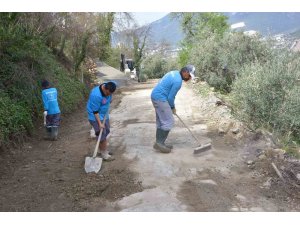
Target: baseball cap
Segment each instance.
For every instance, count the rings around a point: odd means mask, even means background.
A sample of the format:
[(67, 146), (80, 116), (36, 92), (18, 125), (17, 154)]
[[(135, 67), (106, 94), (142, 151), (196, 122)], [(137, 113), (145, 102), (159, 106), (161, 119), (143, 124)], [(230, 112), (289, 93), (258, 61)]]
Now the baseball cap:
[(195, 66), (191, 65), (187, 65), (186, 67), (188, 70), (192, 80), (195, 78)]

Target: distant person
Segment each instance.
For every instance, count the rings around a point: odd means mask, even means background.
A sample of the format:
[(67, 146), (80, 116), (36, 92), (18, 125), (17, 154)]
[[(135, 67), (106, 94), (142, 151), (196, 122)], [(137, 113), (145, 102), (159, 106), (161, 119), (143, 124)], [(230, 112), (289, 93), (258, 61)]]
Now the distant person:
[(120, 71), (123, 72), (125, 71), (125, 55), (121, 53), (120, 66)]
[[(86, 108), (88, 113), (88, 119), (90, 123), (93, 127), (95, 131), (96, 136), (98, 137), (100, 133), (100, 129), (103, 128), (102, 134), (100, 138), (99, 151), (102, 158), (106, 161), (110, 161), (115, 159), (109, 154), (109, 152), (107, 149), (107, 137), (110, 132), (109, 112), (110, 104), (112, 99), (112, 95), (116, 89), (116, 83), (112, 81), (104, 83), (99, 86), (94, 87), (91, 91), (89, 97)], [(106, 114), (106, 120), (104, 124), (104, 118)]]
[(164, 75), (157, 85), (153, 89), (151, 94), (151, 98), (153, 105), (155, 109), (156, 117), (156, 141), (153, 147), (163, 153), (170, 153), (173, 146), (164, 144), (166, 139), (167, 139), (168, 135), (174, 124), (174, 119), (173, 114), (176, 114), (175, 102), (175, 98), (177, 93), (180, 89), (182, 85), (182, 80), (187, 81), (194, 78), (195, 67), (192, 65), (187, 65), (179, 71), (171, 71)]
[(57, 89), (53, 87), (52, 88), (50, 84), (47, 80), (43, 80), (42, 83), (42, 97), (44, 109), (44, 119), (47, 135), (46, 139), (55, 140), (59, 139), (58, 138), (58, 129), (60, 125), (60, 119), (61, 113), (58, 102), (58, 96)]

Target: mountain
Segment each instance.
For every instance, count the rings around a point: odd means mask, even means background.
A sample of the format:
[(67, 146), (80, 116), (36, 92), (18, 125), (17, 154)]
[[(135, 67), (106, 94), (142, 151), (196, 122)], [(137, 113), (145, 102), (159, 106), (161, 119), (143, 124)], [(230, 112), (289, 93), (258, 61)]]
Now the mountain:
[[(179, 41), (183, 39), (184, 35), (181, 29), (180, 21), (179, 20), (175, 18), (173, 19), (170, 14), (168, 14), (162, 18), (149, 24), (150, 27), (148, 43), (148, 47), (150, 45), (154, 46), (164, 41), (168, 42), (170, 45), (174, 47), (174, 46), (178, 45)], [(112, 45), (115, 46), (119, 43), (122, 42), (130, 43), (133, 42), (129, 40), (129, 35), (130, 31), (128, 30), (124, 30), (126, 31), (116, 32), (112, 33)], [(142, 28), (137, 28), (139, 29), (143, 29), (146, 27), (140, 27)]]
[[(228, 18), (228, 22), (230, 25), (243, 22), (245, 26), (238, 29), (245, 31), (249, 30), (253, 30), (257, 31), (264, 36), (269, 35), (284, 34), (297, 33), (300, 29), (300, 12), (223, 12)], [(179, 41), (183, 39), (184, 35), (181, 29), (181, 24), (179, 18), (172, 18), (170, 13), (164, 17), (160, 19), (149, 24), (151, 28), (150, 36), (150, 40), (153, 45), (160, 43), (164, 40), (166, 41), (174, 47), (179, 45)], [(117, 39), (120, 40), (120, 37)]]
[(175, 46), (179, 44), (179, 43), (184, 37), (183, 30), (182, 32), (180, 21), (178, 18), (172, 18), (170, 14), (169, 14), (164, 17), (160, 19), (149, 24), (150, 28), (150, 40), (153, 44), (162, 42), (163, 41), (167, 41), (170, 45)]
[(300, 29), (300, 13), (282, 12), (246, 12), (248, 13), (241, 12), (236, 13), (223, 13), (229, 18), (228, 20), (229, 24), (234, 24), (240, 22), (244, 22), (246, 26), (243, 28), (246, 30), (256, 30), (264, 36), (269, 35), (274, 35), (282, 33), (282, 34), (286, 34), (294, 32)]
[[(294, 33), (300, 30), (300, 13), (298, 12), (293, 13), (289, 12), (238, 12), (236, 13), (232, 12), (223, 13), (228, 17), (228, 22), (230, 25), (235, 24), (240, 22), (244, 22), (245, 27), (241, 28), (245, 31), (249, 30), (253, 30), (257, 31), (264, 36), (268, 35), (285, 34)], [(170, 13), (164, 17), (150, 24), (152, 32), (152, 38), (155, 42), (159, 42), (163, 39), (168, 40), (170, 44), (175, 45), (185, 36), (180, 29), (181, 25), (179, 19), (172, 19)]]

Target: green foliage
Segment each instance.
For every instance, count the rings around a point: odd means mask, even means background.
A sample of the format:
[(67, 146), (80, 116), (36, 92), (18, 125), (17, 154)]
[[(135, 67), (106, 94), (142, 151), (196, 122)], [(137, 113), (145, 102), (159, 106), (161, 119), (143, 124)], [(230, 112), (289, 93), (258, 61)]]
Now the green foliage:
[(218, 36), (212, 35), (206, 39), (198, 42), (193, 45), (193, 47), (189, 52), (189, 62), (195, 65), (197, 69), (196, 73), (201, 80), (205, 80), (207, 82), (217, 90), (228, 94), (231, 90), (231, 85), (245, 65), (257, 61), (265, 62), (272, 54), (272, 50), (265, 43), (260, 41), (257, 37), (250, 37), (240, 33), (226, 33), (221, 40)]
[(268, 41), (261, 41), (260, 36), (248, 36), (241, 33), (234, 33), (226, 32), (228, 28), (225, 22), (226, 18), (213, 13), (181, 13), (183, 25), (185, 25), (184, 30), (187, 35), (183, 43), (183, 48), (179, 55), (181, 64), (189, 63), (194, 64), (196, 68), (196, 75), (222, 93), (229, 93), (233, 90), (230, 96), (233, 106), (234, 113), (240, 118), (248, 123), (253, 129), (263, 127), (279, 135), (281, 139), (290, 146), (290, 141), (299, 145), (300, 127), (300, 102), (299, 98), (300, 90), (300, 78), (299, 67), (300, 55), (289, 52), (278, 51), (271, 47), (272, 42)]
[(32, 132), (33, 125), (33, 121), (41, 117), (43, 110), (41, 95), (40, 81), (45, 78), (49, 80), (58, 90), (60, 107), (63, 114), (70, 112), (75, 109), (78, 103), (84, 99), (85, 89), (83, 85), (79, 81), (75, 80), (68, 75), (67, 71), (60, 66), (50, 54), (46, 52), (39, 56), (39, 61), (33, 61), (29, 69), (24, 61), (28, 58), (21, 59), (19, 54), (18, 57), (18, 63), (13, 62), (11, 57), (2, 57), (2, 62), (0, 66), (1, 101), (0, 117), (1, 125), (1, 133), (0, 148), (12, 141), (13, 142), (17, 143), (18, 140), (22, 140), (22, 137)]
[(30, 133), (33, 127), (33, 124), (30, 113), (30, 109), (26, 103), (13, 101), (11, 99), (7, 94), (0, 90), (0, 147), (3, 147), (7, 145), (9, 140), (16, 143), (24, 138), (23, 137), (27, 135), (26, 134)]
[(78, 104), (88, 93), (83, 83), (79, 82), (79, 78), (85, 78), (88, 76), (84, 64), (88, 56), (93, 57), (101, 55), (100, 59), (107, 59), (110, 54), (110, 36), (114, 19), (114, 13), (12, 13), (0, 13), (0, 55), (1, 59), (0, 68), (0, 96), (1, 100), (0, 119), (1, 123), (0, 148), (11, 143), (16, 142), (16, 137), (21, 137), (26, 135), (32, 131), (34, 121), (41, 118), (43, 110), (41, 95), (41, 87), (40, 83), (42, 79), (48, 79), (52, 85), (58, 89), (58, 97), (61, 110), (63, 115), (74, 110)]
[[(134, 65), (136, 72), (136, 74), (138, 78), (138, 82), (142, 81), (141, 80), (141, 65), (143, 60), (144, 54), (144, 50), (146, 42), (146, 41), (150, 27), (149, 27), (144, 30), (144, 28), (133, 35), (133, 53), (134, 61), (135, 65)], [(142, 74), (142, 79), (145, 80), (147, 79), (145, 73), (143, 76)]]
[(133, 38), (133, 54), (134, 58), (135, 66), (139, 67), (141, 63), (142, 59), (142, 52), (139, 46), (140, 46), (140, 41), (138, 36), (136, 35), (134, 35)]
[(79, 47), (75, 48), (74, 63), (74, 70), (75, 72), (78, 71), (82, 63), (86, 57), (87, 46), (88, 44), (89, 35), (90, 34), (86, 33), (81, 37), (80, 38), (79, 43)]
[(219, 52), (224, 51), (224, 45), (230, 38), (223, 38), (230, 25), (227, 24), (227, 17), (220, 13), (205, 13), (179, 13), (179, 15), (182, 19), (182, 26), (186, 36), (182, 44), (182, 49), (179, 53), (179, 61), (181, 66), (188, 64), (193, 64), (196, 66), (198, 75), (201, 79), (206, 81), (217, 89), (223, 92), (230, 92), (230, 86), (234, 77), (226, 71), (221, 69), (226, 65), (229, 55), (223, 56), (230, 51), (232, 46), (228, 46), (227, 52), (223, 52), (223, 55)]
[(292, 53), (277, 52), (276, 57), (272, 57), (269, 61), (263, 62), (258, 62), (245, 66), (241, 72), (241, 76), (236, 81), (233, 86), (233, 97), (237, 115), (244, 120), (251, 124), (254, 128), (261, 127), (271, 128), (274, 132), (284, 136), (299, 137), (300, 131), (300, 102), (299, 98), (300, 90), (299, 82), (300, 76), (299, 71), (300, 67), (299, 64), (300, 56)]
[(181, 24), (184, 34), (185, 32), (186, 38), (193, 37), (194, 37), (197, 31), (197, 27), (196, 23), (198, 16), (199, 18), (199, 13), (195, 13), (188, 12), (184, 13), (176, 13), (180, 15), (178, 16), (181, 17)]
[(182, 49), (179, 53), (179, 62), (181, 66), (187, 65), (189, 62), (190, 54), (191, 48), (192, 50), (192, 45), (185, 42), (183, 42), (182, 45)]
[(182, 49), (179, 53), (179, 59), (181, 66), (188, 64), (192, 64), (196, 66), (197, 70), (196, 72), (198, 77), (202, 80), (204, 80), (216, 89), (224, 93), (229, 93), (231, 90), (231, 85), (238, 75), (243, 66), (257, 60), (265, 61), (270, 56), (271, 52), (270, 48), (267, 47), (265, 43), (261, 42), (258, 37), (251, 37), (247, 36), (242, 33), (233, 33), (227, 32), (229, 27), (227, 23), (227, 17), (219, 13), (181, 13), (182, 22), (185, 26), (184, 28), (186, 36), (182, 44)]
[(229, 28), (227, 21), (228, 18), (224, 15), (220, 13), (208, 12), (203, 12), (205, 13), (200, 13), (200, 14), (197, 19), (197, 31), (196, 36), (203, 38), (207, 38), (209, 34), (214, 34), (220, 37), (222, 37), (224, 34)]
[(39, 72), (44, 75), (43, 77), (49, 80), (58, 91), (58, 97), (60, 105), (61, 111), (64, 113), (70, 113), (76, 108), (77, 104), (81, 102), (84, 98), (85, 94), (87, 94), (87, 91), (84, 86), (79, 80), (72, 78), (66, 69), (60, 66), (55, 60), (53, 56), (49, 55), (39, 64)]
[[(32, 132), (34, 121), (42, 117), (43, 109), (41, 95), (41, 85), (40, 83), (42, 79), (48, 79), (58, 90), (60, 107), (63, 114), (72, 111), (84, 97), (85, 89), (84, 85), (70, 76), (69, 72), (58, 63), (55, 57), (38, 35), (34, 35), (30, 32), (24, 32), (25, 26), (17, 22), (16, 15), (13, 20), (7, 15), (8, 19), (0, 22), (0, 41), (1, 45), (0, 50), (1, 61), (0, 66), (0, 121), (1, 126), (0, 143), (0, 149), (13, 143), (17, 144), (24, 137)], [(0, 14), (3, 18), (5, 14)]]
[(153, 55), (146, 57), (143, 63), (143, 75), (144, 73), (147, 77), (152, 79), (159, 78), (163, 77), (166, 73), (172, 70), (179, 70), (179, 66), (176, 60), (176, 59), (169, 58), (165, 58), (160, 54), (156, 54), (154, 55)]
[(184, 40), (188, 43), (193, 43), (199, 39), (204, 39), (208, 37), (212, 34), (222, 37), (225, 32), (229, 29), (229, 26), (227, 22), (228, 18), (229, 17), (227, 17), (221, 13), (209, 12), (200, 12), (202, 13), (196, 12), (192, 13), (190, 12), (187, 12), (183, 13), (174, 13), (181, 18), (181, 22), (182, 28), (186, 36)]
[(148, 76), (144, 73), (143, 68), (140, 72), (139, 77), (140, 75), (139, 80), (140, 78), (140, 82), (146, 82), (148, 80)]
[(104, 62), (111, 66), (119, 70), (120, 68), (120, 63), (121, 57), (120, 59), (121, 52), (119, 48), (112, 48), (108, 58), (108, 59)]
[(109, 58), (109, 54), (111, 51), (111, 35), (114, 19), (114, 13), (112, 12), (108, 13), (105, 13), (99, 16), (99, 19), (97, 23), (98, 43), (98, 56), (100, 61), (104, 61), (108, 59)]

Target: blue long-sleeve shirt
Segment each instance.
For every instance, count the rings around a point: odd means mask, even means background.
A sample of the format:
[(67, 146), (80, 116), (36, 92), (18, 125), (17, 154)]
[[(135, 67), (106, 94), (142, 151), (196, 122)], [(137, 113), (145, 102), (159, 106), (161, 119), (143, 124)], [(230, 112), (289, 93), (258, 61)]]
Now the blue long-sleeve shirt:
[(163, 77), (155, 87), (152, 91), (151, 96), (152, 99), (155, 100), (164, 101), (168, 101), (169, 104), (172, 109), (175, 108), (175, 103), (174, 103), (177, 92), (179, 91), (182, 85), (182, 78), (179, 71), (171, 71), (166, 74)]
[[(97, 121), (96, 120), (94, 113), (98, 112), (100, 117), (100, 120), (104, 120), (104, 117), (107, 112), (109, 109), (112, 96), (106, 96), (101, 92), (100, 87), (102, 86), (95, 86), (97, 87), (93, 88), (90, 94), (89, 99), (87, 103), (87, 107), (86, 107), (88, 114), (88, 119), (93, 121)], [(108, 114), (106, 118), (107, 120), (109, 119), (109, 115)]]
[(42, 98), (45, 112), (46, 110), (47, 112), (47, 114), (50, 115), (60, 113), (60, 110), (58, 102), (58, 94), (56, 88), (50, 88), (42, 90)]

